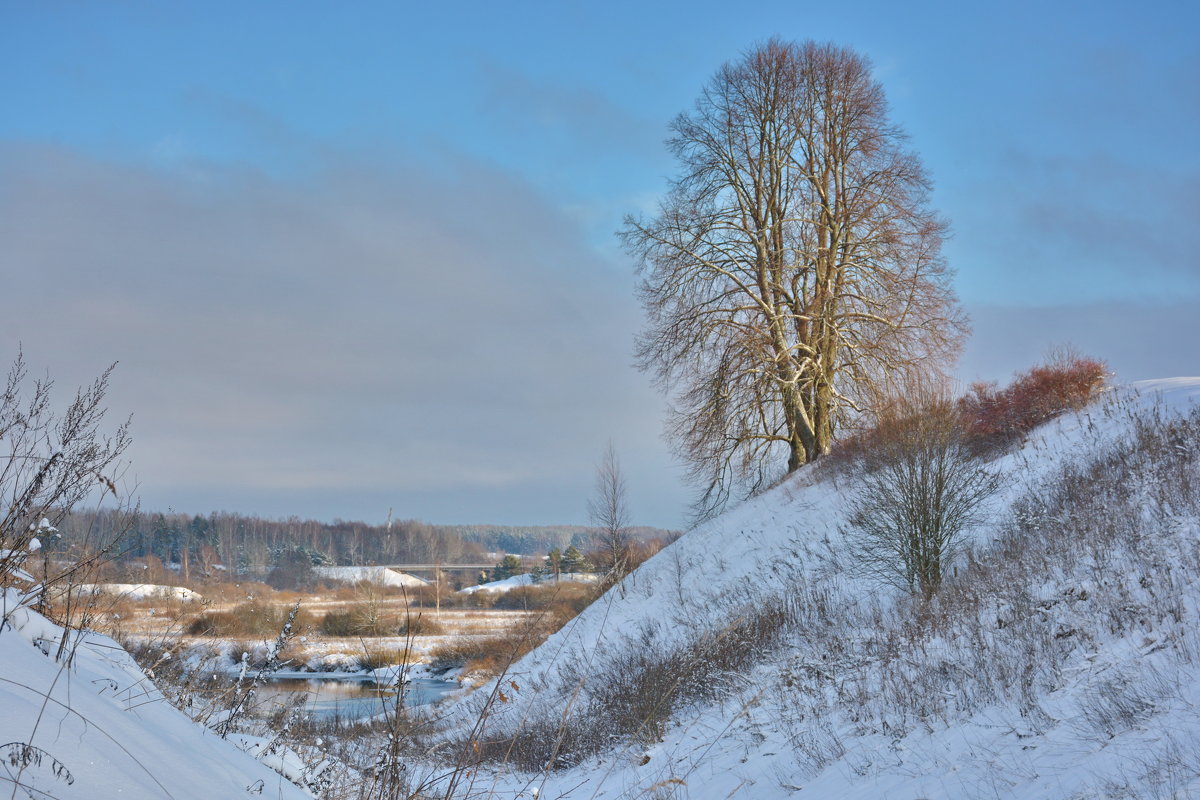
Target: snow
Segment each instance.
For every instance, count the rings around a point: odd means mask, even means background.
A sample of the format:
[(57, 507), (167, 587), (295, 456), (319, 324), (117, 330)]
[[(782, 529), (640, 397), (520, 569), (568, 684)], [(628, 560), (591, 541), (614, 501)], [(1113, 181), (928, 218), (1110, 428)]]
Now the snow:
[[(459, 594), (471, 594), (476, 592), (503, 593), (519, 587), (536, 585), (543, 586), (552, 586), (557, 581), (553, 576), (543, 578), (538, 584), (534, 584), (531, 574), (526, 573), (500, 580), (480, 584), (459, 590)], [(561, 573), (557, 578), (558, 582), (592, 583), (599, 580), (600, 576), (589, 573)]]
[(133, 600), (141, 600), (149, 598), (158, 599), (176, 599), (188, 602), (195, 602), (203, 600), (202, 595), (185, 587), (150, 584), (104, 583), (100, 584), (81, 584), (77, 587), (80, 592), (86, 594), (90, 593), (116, 595)]
[(12, 743), (0, 757), (0, 786), (20, 784), (30, 796), (85, 800), (118, 797), (134, 800), (205, 800), (257, 796), (298, 799), (311, 796), (256, 759), (197, 724), (169, 705), (129, 656), (113, 639), (92, 633), (68, 640), (71, 662), (53, 660), (63, 629), (21, 604), (21, 595), (7, 589), (2, 598), (4, 622), (0, 635), (0, 742)]
[[(963, 718), (953, 714), (965, 681), (947, 678), (940, 684), (945, 718), (907, 724), (890, 735), (873, 673), (857, 641), (873, 631), (844, 630), (844, 653), (810, 653), (802, 637), (743, 676), (740, 687), (718, 703), (694, 703), (673, 716), (656, 742), (618, 745), (608, 752), (572, 760), (568, 769), (535, 774), (497, 765), (489, 776), (498, 798), (528, 796), (529, 786), (539, 786), (543, 797), (672, 797), (713, 800), (731, 797), (928, 798), (994, 797), (1021, 798), (1200, 796), (1200, 679), (1200, 575), (1188, 575), (1182, 620), (1131, 621), (1134, 633), (1104, 633), (1104, 623), (1090, 616), (1087, 598), (1102, 587), (1128, 595), (1130, 609), (1151, 602), (1126, 562), (1093, 566), (1082, 562), (1057, 575), (1033, 576), (1032, 615), (1065, 637), (1086, 623), (1101, 631), (1081, 655), (1071, 657), (1052, 689), (1029, 688), (1033, 713), (1001, 697)], [(705, 636), (801, 582), (833, 604), (864, 602), (886, 622), (898, 596), (845, 570), (843, 533), (848, 479), (813, 467), (684, 535), (515, 665), (503, 678), (524, 687), (507, 704), (491, 709), (493, 733), (501, 736), (520, 720), (560, 718), (568, 704), (583, 709), (603, 695), (588, 682), (621, 680), (606, 668), (610, 654), (669, 650)], [(1200, 378), (1175, 378), (1121, 386), (1078, 414), (1066, 414), (1035, 431), (1022, 446), (990, 464), (1012, 478), (990, 505), (992, 523), (974, 531), (972, 546), (981, 553), (1000, 537), (1014, 501), (1130, 433), (1139, 419), (1188, 414), (1200, 401)], [(910, 677), (959, 670), (968, 645), (931, 635), (912, 656)], [(808, 657), (823, 659), (819, 670), (833, 682), (799, 679), (789, 691), (780, 676), (794, 666), (805, 670)], [(845, 700), (823, 705), (822, 695), (864, 690), (861, 711), (849, 715)], [(1177, 536), (1200, 533), (1200, 519), (1175, 515), (1170, 523)], [(1105, 731), (1095, 720), (1125, 718), (1134, 720)], [(467, 718), (478, 712), (467, 697), (460, 712)], [(994, 607), (990, 624), (1013, 611)]]
[[(1028, 591), (984, 595), (970, 626), (894, 634), (893, 620), (905, 619), (902, 598), (846, 570), (843, 532), (849, 479), (818, 465), (684, 535), (516, 664), (504, 678), (504, 699), (490, 711), (487, 734), (546, 713), (558, 720), (571, 709), (595, 711), (596, 679), (623, 684), (625, 676), (604, 671), (622, 653), (657, 653), (687, 647), (789, 591), (815, 622), (738, 674), (713, 676), (729, 687), (716, 699), (695, 700), (676, 709), (653, 735), (613, 741), (605, 752), (563, 756), (561, 770), (525, 773), (508, 764), (482, 767), (471, 779), (476, 796), (494, 798), (843, 798), (847, 800), (953, 800), (964, 798), (1200, 797), (1200, 574), (1186, 572), (1169, 559), (1200, 537), (1200, 506), (1167, 507), (1153, 494), (1157, 480), (1133, 454), (1126, 484), (1132, 503), (1141, 500), (1151, 538), (1113, 547), (1111, 554), (1081, 549), (1077, 561), (1026, 575)], [(70, 660), (55, 660), (63, 629), (23, 605), (19, 592), (4, 592), (0, 640), (0, 742), (18, 743), (0, 754), (0, 783), (19, 781), (34, 796), (152, 798), (308, 797), (283, 776), (312, 777), (315, 767), (275, 741), (238, 734), (225, 741), (169, 706), (114, 640), (89, 632), (69, 641)], [(988, 508), (992, 522), (973, 532), (972, 550), (982, 559), (1002, 543), (1017, 500), (1135, 432), (1139, 421), (1188, 414), (1200, 401), (1200, 378), (1179, 378), (1126, 385), (1078, 414), (1064, 415), (1034, 432), (1022, 446), (989, 464), (1012, 478)], [(968, 656), (1011, 642), (1017, 629), (1043, 632), (1030, 647), (1058, 648), (1050, 680), (1017, 676), (993, 696), (974, 697)], [(472, 720), (487, 686), (438, 713)], [(890, 695), (906, 692), (931, 711), (898, 719)], [(531, 583), (526, 575), (471, 589), (500, 592)], [(869, 652), (887, 645), (901, 653), (878, 669)], [(816, 624), (821, 615), (848, 623), (830, 635)], [(1194, 454), (1198, 443), (1180, 440), (1171, 446)], [(873, 628), (849, 610), (875, 612)], [(1100, 615), (1097, 597), (1120, 598)], [(391, 667), (374, 675), (394, 679)], [(812, 611), (815, 597), (828, 607)]]
[(416, 588), (430, 585), (428, 581), (387, 567), (369, 566), (338, 566), (336, 567), (314, 567), (313, 572), (317, 577), (333, 581), (352, 584), (366, 582), (384, 586)]

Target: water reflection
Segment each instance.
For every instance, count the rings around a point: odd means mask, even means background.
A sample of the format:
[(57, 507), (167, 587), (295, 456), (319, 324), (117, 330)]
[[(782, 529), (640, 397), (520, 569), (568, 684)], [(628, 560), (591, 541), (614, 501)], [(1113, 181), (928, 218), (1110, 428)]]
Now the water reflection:
[[(302, 709), (305, 714), (318, 718), (339, 717), (343, 719), (357, 719), (379, 714), (396, 703), (395, 685), (381, 684), (369, 679), (349, 679), (342, 678), (282, 678), (270, 680), (258, 687), (255, 693), (260, 716), (268, 716), (274, 711), (293, 703), (300, 694), (305, 697)], [(459, 687), (456, 683), (429, 679), (413, 679), (405, 687), (405, 705), (416, 706), (431, 703)]]

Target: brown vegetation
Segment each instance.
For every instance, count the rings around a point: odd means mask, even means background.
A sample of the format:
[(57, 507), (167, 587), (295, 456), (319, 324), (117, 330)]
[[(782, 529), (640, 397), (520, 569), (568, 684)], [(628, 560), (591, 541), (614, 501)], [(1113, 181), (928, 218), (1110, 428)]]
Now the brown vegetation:
[[(962, 439), (974, 454), (991, 454), (1018, 442), (1038, 425), (1064, 412), (1083, 408), (1103, 390), (1109, 372), (1106, 364), (1098, 359), (1072, 354), (1053, 356), (1047, 362), (1017, 374), (1008, 386), (1000, 388), (993, 383), (974, 383), (968, 394), (956, 400)], [(896, 392), (891, 400), (879, 402), (870, 427), (841, 438), (830, 462), (830, 466), (845, 467), (860, 464), (886, 442), (893, 441), (912, 409), (903, 392)], [(918, 393), (922, 390), (918, 380), (914, 385)]]
[[(260, 601), (248, 601), (229, 609), (219, 610), (207, 610), (190, 622), (184, 630), (189, 635), (228, 638), (250, 637), (266, 639), (276, 637), (285, 624), (290, 610), (288, 606)], [(316, 627), (317, 619), (309, 612), (302, 610), (297, 614), (294, 625), (298, 632)]]
[(1068, 410), (1078, 410), (1092, 400), (1103, 388), (1108, 374), (1107, 364), (1096, 359), (1075, 354), (1065, 354), (1016, 376), (1006, 388), (1000, 389), (993, 383), (975, 383), (967, 395), (958, 402), (965, 421), (967, 439), (978, 452), (993, 451), (1019, 441), (1036, 426)]

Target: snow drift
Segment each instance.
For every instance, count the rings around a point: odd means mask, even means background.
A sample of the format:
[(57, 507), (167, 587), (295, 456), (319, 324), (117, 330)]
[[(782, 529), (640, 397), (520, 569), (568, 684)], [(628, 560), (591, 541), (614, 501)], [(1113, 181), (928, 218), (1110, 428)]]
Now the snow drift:
[(121, 646), (108, 637), (88, 632), (68, 643), (70, 659), (54, 660), (64, 630), (22, 604), (17, 592), (6, 589), (2, 601), (3, 622), (0, 637), (0, 743), (0, 786), (10, 786), (14, 796), (88, 800), (119, 797), (137, 800), (236, 798), (241, 797), (305, 798), (311, 796), (256, 759), (187, 718), (168, 703)]
[(415, 576), (386, 567), (370, 566), (336, 566), (334, 567), (313, 567), (313, 574), (319, 578), (342, 583), (371, 583), (383, 586), (415, 588), (429, 586), (429, 582)]

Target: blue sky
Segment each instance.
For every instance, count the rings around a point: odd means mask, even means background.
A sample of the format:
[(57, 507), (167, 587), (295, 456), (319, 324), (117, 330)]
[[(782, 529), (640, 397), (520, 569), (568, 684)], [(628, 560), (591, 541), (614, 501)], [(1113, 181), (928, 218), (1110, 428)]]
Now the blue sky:
[(963, 379), (1002, 379), (1064, 341), (1108, 359), (1123, 379), (1194, 374), (1200, 273), (1200, 157), (1200, 13), (1192, 3), (758, 3), (751, 11), (720, 3), (511, 3), (409, 4), (0, 2), (0, 270), (10, 290), (0, 294), (0, 344), (71, 386), (119, 359), (112, 408), (134, 413), (133, 469), (145, 506), (202, 512), (221, 508), (276, 515), (382, 519), (388, 511), (438, 522), (582, 522), (594, 464), (610, 437), (626, 463), (635, 518), (650, 525), (678, 526), (688, 493), (658, 432), (664, 402), (628, 364), (638, 319), (632, 266), (612, 235), (624, 214), (651, 209), (674, 168), (662, 145), (669, 119), (689, 106), (718, 65), (767, 37), (830, 39), (871, 57), (894, 112), (936, 180), (934, 204), (954, 225), (948, 254), (976, 330), (959, 370)]

